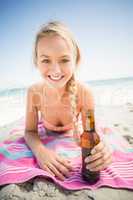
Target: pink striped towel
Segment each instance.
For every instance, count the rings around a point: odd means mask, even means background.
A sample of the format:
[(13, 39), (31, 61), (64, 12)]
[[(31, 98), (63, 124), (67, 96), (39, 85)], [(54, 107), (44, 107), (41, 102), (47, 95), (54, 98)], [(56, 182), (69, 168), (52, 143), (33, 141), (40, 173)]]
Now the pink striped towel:
[[(121, 136), (110, 129), (108, 129), (108, 133), (105, 136), (110, 145), (113, 149), (113, 163), (107, 168), (101, 172), (101, 176), (99, 181), (95, 184), (91, 185), (82, 179), (81, 172), (81, 150), (79, 146), (78, 147), (73, 138), (68, 134), (60, 134), (53, 132), (49, 133), (49, 136), (47, 136), (46, 131), (41, 121), (38, 125), (39, 134), (44, 145), (48, 148), (52, 149), (61, 155), (70, 159), (73, 167), (74, 168), (69, 177), (62, 181), (51, 175), (47, 172), (39, 168), (35, 158), (31, 151), (26, 144), (24, 139), (22, 135), (21, 135), (24, 131), (24, 126), (22, 122), (19, 127), (15, 129), (11, 130), (9, 138), (4, 141), (0, 143), (0, 185), (3, 185), (13, 183), (21, 183), (29, 180), (34, 177), (38, 176), (42, 176), (46, 178), (50, 178), (57, 184), (66, 189), (74, 190), (83, 189), (94, 189), (98, 188), (102, 186), (107, 186), (115, 188), (124, 188), (133, 189), (133, 149)], [(102, 136), (103, 129), (99, 128), (98, 132)]]

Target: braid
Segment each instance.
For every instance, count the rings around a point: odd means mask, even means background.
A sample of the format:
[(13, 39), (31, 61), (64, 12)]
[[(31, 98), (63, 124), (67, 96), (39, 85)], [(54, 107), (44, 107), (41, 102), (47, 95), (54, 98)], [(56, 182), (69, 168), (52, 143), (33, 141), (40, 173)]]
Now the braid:
[(79, 143), (79, 136), (78, 125), (77, 116), (76, 118), (77, 112), (77, 104), (78, 100), (77, 95), (77, 87), (74, 75), (73, 75), (69, 81), (68, 80), (67, 87), (67, 91), (69, 92), (69, 96), (71, 105), (71, 109), (73, 117), (73, 123), (74, 127), (73, 136), (77, 143)]

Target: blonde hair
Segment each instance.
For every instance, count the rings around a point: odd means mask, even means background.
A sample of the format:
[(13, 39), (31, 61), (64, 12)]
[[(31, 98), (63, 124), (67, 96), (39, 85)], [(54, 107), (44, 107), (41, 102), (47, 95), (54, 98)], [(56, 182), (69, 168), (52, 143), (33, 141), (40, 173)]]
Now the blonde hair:
[[(63, 38), (71, 47), (73, 51), (73, 53), (75, 60), (76, 65), (78, 65), (80, 61), (81, 57), (79, 48), (72, 34), (66, 26), (66, 25), (58, 21), (52, 21), (43, 26), (37, 34), (35, 42), (34, 51), (34, 63), (36, 66), (37, 60), (37, 47), (38, 41), (42, 38), (46, 36), (53, 36), (57, 35)], [(75, 79), (75, 74), (73, 74), (69, 81), (67, 83), (67, 90), (69, 93), (70, 100), (72, 113), (73, 114), (74, 130), (73, 135), (75, 139), (78, 139), (79, 135), (78, 131), (78, 127), (76, 115), (77, 107), (77, 87)]]

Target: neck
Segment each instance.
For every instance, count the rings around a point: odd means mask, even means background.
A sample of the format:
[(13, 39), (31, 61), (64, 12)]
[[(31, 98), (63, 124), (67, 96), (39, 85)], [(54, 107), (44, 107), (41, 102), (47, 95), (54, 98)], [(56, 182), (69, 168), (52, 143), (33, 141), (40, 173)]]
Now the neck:
[(66, 86), (62, 87), (64, 88), (54, 88), (54, 90), (57, 94), (58, 93), (59, 96), (61, 97), (65, 94), (66, 90)]
[(52, 87), (47, 86), (48, 91), (53, 94), (58, 95), (61, 99), (66, 92), (66, 84), (65, 86), (60, 88)]

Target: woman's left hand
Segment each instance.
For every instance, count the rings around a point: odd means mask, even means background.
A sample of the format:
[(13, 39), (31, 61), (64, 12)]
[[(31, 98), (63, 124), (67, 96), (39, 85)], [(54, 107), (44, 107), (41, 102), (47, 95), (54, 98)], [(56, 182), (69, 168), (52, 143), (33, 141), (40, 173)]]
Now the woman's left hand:
[(112, 163), (112, 152), (110, 148), (104, 143), (106, 142), (100, 141), (100, 143), (93, 148), (91, 152), (91, 155), (86, 157), (85, 160), (86, 164), (86, 168), (90, 170), (91, 171), (99, 171), (104, 169)]

